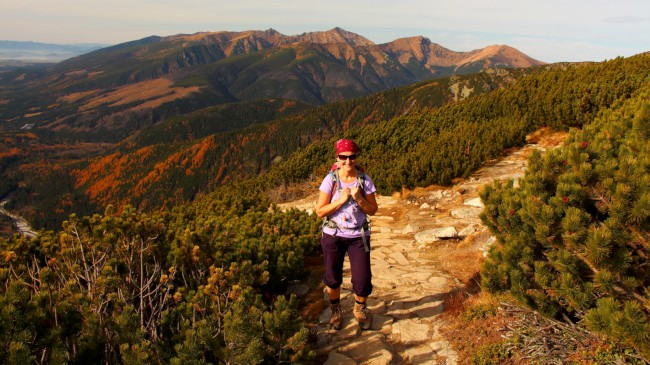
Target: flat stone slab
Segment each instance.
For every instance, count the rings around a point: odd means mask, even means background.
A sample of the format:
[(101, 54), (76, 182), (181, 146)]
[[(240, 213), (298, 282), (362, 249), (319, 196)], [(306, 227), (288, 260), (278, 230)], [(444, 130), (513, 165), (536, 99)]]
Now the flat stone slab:
[(375, 331), (381, 331), (385, 329), (390, 330), (389, 326), (391, 326), (394, 320), (393, 318), (389, 316), (379, 315), (375, 314), (374, 316), (373, 314), (372, 330)]
[(339, 348), (339, 351), (349, 357), (354, 359), (363, 364), (390, 365), (393, 360), (393, 355), (388, 347), (383, 340), (383, 334), (379, 333), (375, 333), (365, 332), (353, 341)]
[(405, 351), (407, 358), (409, 364), (418, 365), (437, 365), (438, 363), (436, 360), (436, 353), (430, 346), (425, 344), (420, 346), (408, 348)]
[(400, 252), (395, 252), (391, 253), (390, 257), (394, 259), (397, 264), (404, 266), (408, 266), (410, 263), (406, 257)]
[(451, 348), (449, 342), (445, 340), (441, 340), (430, 344), (430, 346), (437, 356), (445, 358), (444, 363), (447, 365), (456, 365), (458, 360), (456, 352)]
[(322, 365), (357, 365), (356, 361), (346, 356), (341, 354), (336, 351), (333, 351), (328, 354), (328, 358), (327, 361)]
[(479, 231), (479, 226), (475, 224), (471, 224), (461, 230), (458, 234), (461, 237), (465, 237), (473, 234)]
[(392, 326), (392, 330), (393, 334), (399, 334), (400, 336), (401, 343), (406, 344), (417, 342), (421, 342), (425, 341), (430, 340), (429, 329), (429, 325), (422, 323), (422, 320), (418, 318), (414, 318), (412, 319), (404, 319), (396, 321)]
[(447, 287), (448, 283), (449, 283), (448, 278), (444, 277), (433, 277), (428, 280), (429, 283), (434, 285), (434, 286), (439, 288), (442, 289)]
[(451, 210), (451, 214), (453, 218), (460, 219), (477, 219), (482, 210), (481, 208), (471, 207), (464, 207), (466, 208), (462, 208)]
[(479, 208), (484, 208), (484, 204), (482, 202), (480, 198), (473, 198), (475, 199), (470, 199), (465, 201), (464, 204), (465, 205), (471, 206)]
[(403, 276), (414, 279), (418, 281), (426, 282), (432, 276), (432, 272), (414, 272), (412, 273), (403, 274), (405, 275)]
[(405, 306), (409, 312), (421, 318), (432, 318), (443, 312), (444, 308), (442, 297), (438, 299), (431, 296), (430, 297), (426, 297), (416, 303), (412, 304), (410, 303), (405, 305)]

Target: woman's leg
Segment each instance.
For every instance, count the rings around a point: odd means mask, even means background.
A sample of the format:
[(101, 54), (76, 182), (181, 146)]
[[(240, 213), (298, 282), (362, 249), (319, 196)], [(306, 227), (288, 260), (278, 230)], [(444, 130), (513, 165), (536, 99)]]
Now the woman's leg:
[(340, 239), (323, 233), (321, 244), (323, 251), (324, 258), (325, 274), (323, 280), (326, 285), (326, 291), (330, 302), (331, 316), (329, 321), (330, 325), (333, 329), (338, 330), (342, 328), (343, 316), (340, 302), (340, 298), (343, 270), (343, 263), (345, 256), (345, 245), (341, 244)]
[(372, 292), (372, 277), (370, 261), (370, 252), (366, 252), (363, 241), (360, 237), (348, 240), (348, 253), (350, 262), (352, 287), (354, 293), (357, 300), (365, 302), (365, 298), (369, 296)]
[(372, 315), (368, 312), (366, 304), (367, 298), (372, 293), (372, 284), (371, 279), (372, 277), (370, 263), (370, 253), (365, 250), (363, 241), (360, 237), (357, 241), (351, 242), (348, 248), (352, 277), (353, 290), (355, 299), (355, 304), (353, 313), (358, 322), (361, 329), (369, 329), (372, 325)]
[(327, 292), (330, 299), (336, 299), (340, 297), (340, 289), (343, 278), (343, 265), (346, 252), (346, 248), (344, 243), (341, 243), (341, 239), (324, 233), (321, 239), (321, 245), (323, 252), (325, 273), (323, 280), (327, 287)]

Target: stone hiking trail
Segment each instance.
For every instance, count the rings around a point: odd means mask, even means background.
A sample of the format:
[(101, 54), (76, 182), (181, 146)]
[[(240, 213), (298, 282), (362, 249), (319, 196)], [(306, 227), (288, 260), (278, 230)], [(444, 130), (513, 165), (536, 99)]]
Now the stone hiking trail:
[[(368, 308), (374, 317), (371, 330), (361, 331), (352, 313), (354, 302), (350, 281), (349, 262), (345, 261), (341, 301), (344, 312), (343, 329), (336, 331), (329, 328), (330, 308), (326, 306), (312, 332), (317, 340), (317, 354), (324, 365), (375, 364), (459, 364), (456, 354), (439, 330), (445, 324), (441, 314), (444, 310), (443, 301), (447, 295), (464, 287), (478, 271), (481, 260), (494, 239), (478, 217), (483, 208), (478, 193), (481, 187), (498, 179), (517, 179), (524, 175), (527, 158), (534, 148), (544, 150), (558, 145), (563, 136), (555, 133), (555, 137), (542, 138), (537, 144), (529, 144), (497, 160), (490, 161), (464, 181), (450, 188), (432, 188), (417, 190), (401, 197), (377, 196), (379, 211), (371, 219), (371, 256), (374, 290), (368, 301)], [(316, 194), (306, 199), (279, 205), (283, 208), (293, 207), (306, 210), (314, 209)], [(323, 291), (323, 301), (327, 297)]]

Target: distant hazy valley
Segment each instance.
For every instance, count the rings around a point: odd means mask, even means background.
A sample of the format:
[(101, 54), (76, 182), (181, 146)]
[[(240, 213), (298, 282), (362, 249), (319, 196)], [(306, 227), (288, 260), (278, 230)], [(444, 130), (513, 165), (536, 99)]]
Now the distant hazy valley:
[(55, 44), (26, 41), (18, 41), (0, 40), (0, 63), (8, 64), (13, 61), (15, 63), (21, 62), (26, 63), (54, 63), (102, 48), (109, 45), (103, 44)]

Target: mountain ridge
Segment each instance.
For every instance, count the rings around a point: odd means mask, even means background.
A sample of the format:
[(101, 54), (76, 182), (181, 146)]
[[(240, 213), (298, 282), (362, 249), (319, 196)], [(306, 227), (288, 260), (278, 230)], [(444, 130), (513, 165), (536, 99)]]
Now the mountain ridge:
[[(503, 53), (504, 49), (507, 49), (508, 56), (514, 58), (515, 62), (525, 67), (538, 66), (546, 63), (530, 57), (510, 46), (504, 45), (489, 45), (485, 47), (465, 52), (454, 51), (433, 42), (428, 38), (423, 36), (416, 36), (400, 38), (385, 43), (377, 44), (358, 34), (347, 31), (339, 27), (325, 31), (308, 32), (297, 35), (285, 35), (271, 28), (265, 31), (253, 30), (234, 32), (229, 31), (207, 32), (200, 32), (192, 34), (180, 34), (162, 37), (154, 36), (144, 38), (139, 41), (155, 40), (159, 42), (172, 41), (185, 41), (194, 42), (199, 41), (203, 44), (217, 44), (231, 42), (229, 46), (224, 47), (224, 54), (229, 57), (240, 52), (258, 51), (267, 47), (289, 45), (298, 43), (331, 44), (344, 44), (354, 47), (360, 46), (369, 47), (376, 47), (387, 53), (409, 51), (417, 54), (417, 47), (421, 48), (418, 59), (422, 59), (425, 53), (429, 55), (428, 59), (439, 61), (435, 64), (447, 66), (455, 62), (440, 62), (446, 59), (461, 60), (468, 58), (481, 59)], [(519, 58), (523, 58), (527, 62), (521, 62)]]
[[(66, 60), (38, 72), (20, 69), (0, 74), (0, 90), (5, 101), (0, 106), (0, 119), (7, 120), (14, 129), (33, 123), (35, 128), (68, 133), (78, 129), (93, 133), (96, 138), (102, 128), (121, 129), (119, 139), (142, 128), (124, 130), (126, 121), (115, 123), (114, 119), (144, 118), (147, 122), (133, 122), (138, 126), (144, 126), (199, 109), (227, 103), (277, 98), (318, 105), (359, 97), (393, 88), (433, 79), (479, 72), (491, 68), (509, 68), (532, 67), (544, 64), (510, 47), (492, 46), (468, 52), (456, 52), (443, 47), (422, 36), (403, 38), (377, 45), (364, 37), (337, 27), (326, 31), (287, 36), (273, 29), (236, 32), (226, 31), (148, 37), (104, 48)], [(139, 90), (147, 90), (143, 97), (138, 97)], [(125, 93), (123, 101), (115, 101)]]

